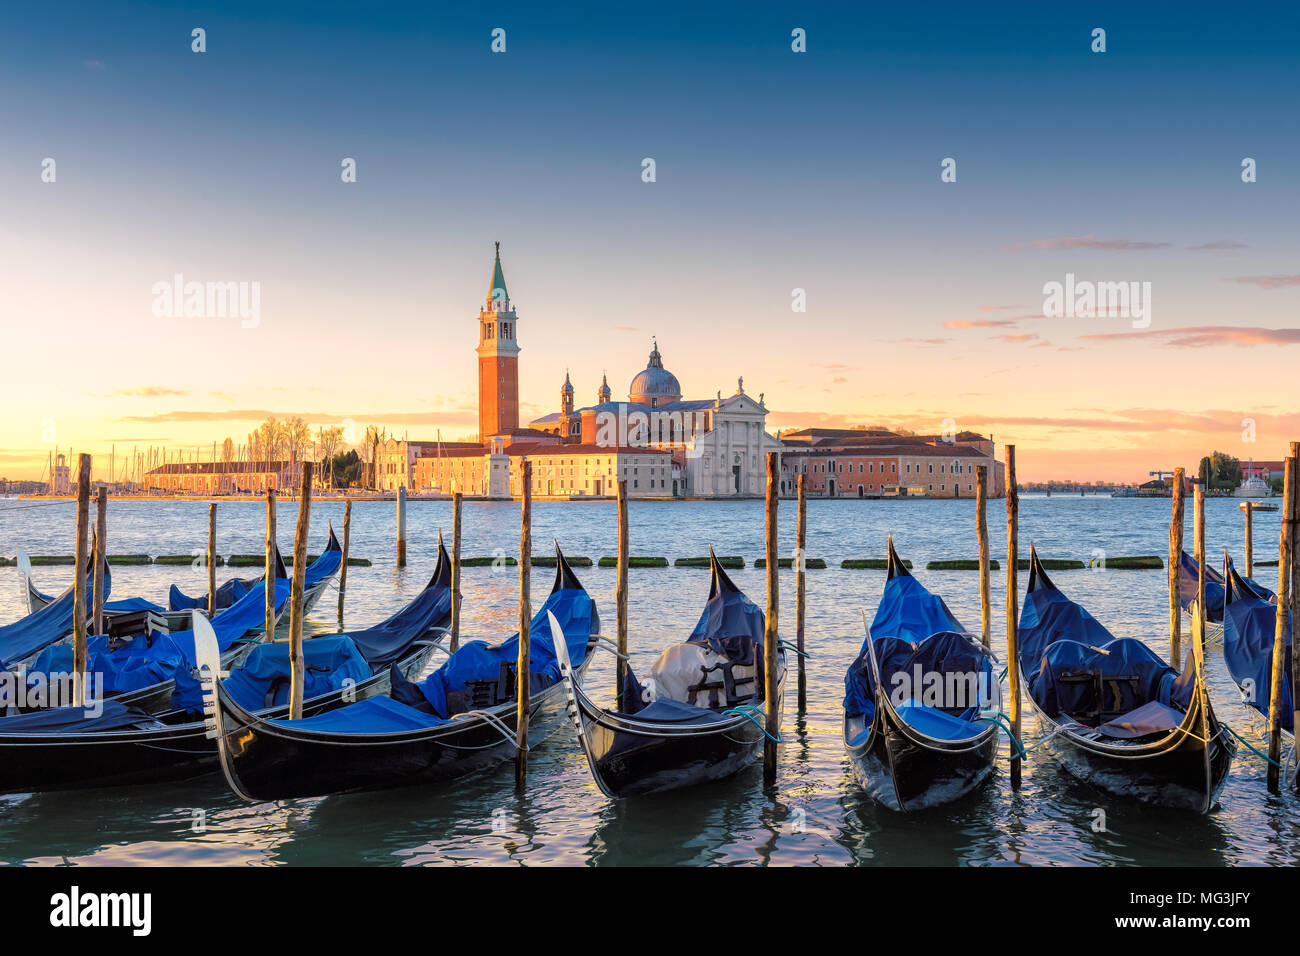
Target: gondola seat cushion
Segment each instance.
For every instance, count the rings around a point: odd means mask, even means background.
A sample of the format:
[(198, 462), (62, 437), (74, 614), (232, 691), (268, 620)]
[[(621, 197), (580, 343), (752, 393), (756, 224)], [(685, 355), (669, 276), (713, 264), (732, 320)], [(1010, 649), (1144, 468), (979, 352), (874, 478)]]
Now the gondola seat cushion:
[(1129, 712), (1100, 725), (1097, 730), (1105, 736), (1117, 739), (1133, 739), (1174, 729), (1182, 723), (1184, 714), (1158, 701), (1150, 701)]
[(1152, 701), (1185, 710), (1190, 703), (1193, 686), (1190, 673), (1179, 674), (1139, 640), (1117, 638), (1100, 648), (1069, 640), (1058, 640), (1046, 649), (1041, 666), (1029, 684), (1030, 692), (1038, 706), (1051, 717), (1068, 716), (1092, 726), (1118, 718)]
[(760, 659), (761, 647), (755, 642), (745, 637), (746, 648), (725, 648), (731, 653), (722, 653), (707, 645), (687, 642), (671, 646), (662, 652), (651, 669), (649, 679), (656, 699), (666, 699), (708, 707), (725, 707), (762, 700), (762, 691)]
[(685, 725), (698, 725), (725, 722), (729, 719), (720, 712), (666, 698), (659, 698), (639, 710), (636, 714), (637, 720), (651, 723)]

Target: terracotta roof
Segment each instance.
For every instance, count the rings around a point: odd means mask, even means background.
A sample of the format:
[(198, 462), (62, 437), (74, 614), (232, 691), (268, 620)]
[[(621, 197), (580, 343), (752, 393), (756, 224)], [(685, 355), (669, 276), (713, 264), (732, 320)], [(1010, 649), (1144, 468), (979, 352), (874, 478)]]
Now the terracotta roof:
[(792, 457), (844, 458), (867, 457), (877, 457), (890, 458), (898, 457), (981, 458), (991, 458), (988, 454), (978, 449), (963, 445), (952, 445), (936, 446), (924, 444), (872, 444), (853, 449), (840, 449), (816, 447), (806, 449), (788, 448), (783, 451), (783, 456)]

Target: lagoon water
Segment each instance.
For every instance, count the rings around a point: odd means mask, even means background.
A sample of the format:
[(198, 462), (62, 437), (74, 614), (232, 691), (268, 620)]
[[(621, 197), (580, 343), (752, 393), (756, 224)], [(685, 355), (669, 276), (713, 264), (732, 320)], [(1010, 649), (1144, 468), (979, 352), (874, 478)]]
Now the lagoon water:
[[(928, 560), (976, 556), (973, 501), (809, 501), (807, 554), (830, 565), (807, 573), (808, 708), (798, 714), (793, 680), (787, 687), (778, 780), (767, 789), (758, 766), (717, 785), (616, 803), (599, 794), (567, 726), (533, 751), (526, 793), (517, 795), (509, 765), (453, 784), (252, 805), (233, 797), (219, 773), (165, 785), (0, 797), (0, 861), (9, 864), (646, 864), (911, 865), (995, 864), (1294, 865), (1300, 860), (1295, 796), (1266, 794), (1264, 761), (1242, 746), (1217, 810), (1206, 817), (1149, 808), (1095, 791), (1069, 777), (1039, 750), (1030, 756), (1019, 792), (1009, 789), (1004, 739), (998, 774), (970, 800), (907, 818), (875, 806), (853, 784), (839, 739), (843, 673), (862, 645), (861, 609), (874, 614), (884, 572), (840, 570), (845, 557), (883, 557), (887, 532), (968, 629), (979, 627), (976, 573), (920, 571)], [(1168, 500), (1026, 496), (1021, 501), (1021, 554), (1034, 542), (1045, 558), (1167, 553)], [(353, 507), (352, 554), (375, 564), (348, 569), (347, 623), (359, 628), (389, 615), (423, 586), (432, 568), (438, 527), (451, 528), (449, 503), (410, 502), (408, 567), (394, 567), (394, 504), (362, 501)], [(761, 606), (766, 573), (751, 566), (763, 552), (763, 504), (740, 502), (632, 502), (631, 553), (673, 558), (717, 553), (744, 556), (748, 568), (731, 576)], [(1054, 581), (1119, 636), (1141, 638), (1168, 655), (1165, 571), (1054, 572)], [(644, 673), (659, 650), (690, 632), (708, 591), (708, 570), (673, 568), (630, 571), (630, 641), (635, 669)], [(188, 554), (206, 546), (206, 503), (113, 500), (108, 515), (110, 553)], [(70, 554), (75, 527), (74, 503), (11, 499), (0, 501), (0, 554)], [(595, 557), (616, 553), (615, 506), (609, 502), (535, 504), (535, 554), (557, 537), (568, 554)], [(501, 639), (515, 630), (517, 615), (517, 568), (480, 567), (463, 571), (464, 638)], [(466, 503), (464, 555), (517, 554), (519, 507), (511, 503)], [(170, 582), (196, 595), (206, 588), (206, 571), (181, 567), (114, 567), (112, 597), (140, 595), (163, 603)], [(261, 552), (264, 514), (259, 502), (223, 502), (217, 511), (221, 554)], [(1207, 655), (1211, 692), (1219, 716), (1258, 747), (1263, 745), (1263, 723), (1240, 704), (1216, 644)], [(1207, 544), (1212, 557), (1228, 547), (1241, 562), (1243, 518), (1234, 500), (1208, 503)], [(615, 571), (576, 569), (613, 632)], [(0, 567), (0, 623), (25, 613), (17, 571)], [(312, 505), (312, 553), (323, 548), (328, 520), (341, 527), (343, 503), (325, 500)], [(1279, 515), (1255, 516), (1256, 559), (1276, 558)], [(613, 658), (600, 653), (586, 675), (598, 698), (612, 696)], [(782, 636), (793, 638), (794, 576), (781, 574)], [(330, 591), (308, 621), (316, 632), (335, 631), (336, 592)], [(993, 557), (1005, 556), (1004, 503), (993, 501), (989, 510)], [(35, 579), (47, 592), (67, 587), (72, 568), (37, 567)], [(994, 648), (1004, 652), (1002, 573), (994, 572)], [(781, 502), (781, 554), (793, 551), (795, 503)], [(281, 548), (289, 551), (296, 512), (293, 502), (279, 504)], [(551, 571), (534, 568), (534, 608), (550, 589)], [(1276, 569), (1256, 570), (1270, 584)], [(218, 582), (238, 572), (222, 567)], [(1026, 744), (1038, 733), (1029, 721)]]

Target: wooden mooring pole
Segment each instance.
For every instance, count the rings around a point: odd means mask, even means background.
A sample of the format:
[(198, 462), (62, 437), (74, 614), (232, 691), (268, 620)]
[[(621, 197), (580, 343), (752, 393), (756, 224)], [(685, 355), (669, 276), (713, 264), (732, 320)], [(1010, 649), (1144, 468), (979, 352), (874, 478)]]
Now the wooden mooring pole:
[(462, 512), (463, 494), (457, 490), (452, 497), (453, 521), (452, 520), (451, 585), (450, 651), (454, 654), (459, 648), (459, 642), (461, 622), (461, 590), (460, 586), (461, 572)]
[(206, 559), (208, 583), (208, 613), (210, 617), (216, 614), (216, 526), (217, 504), (213, 502), (209, 504), (208, 525), (208, 543)]
[(341, 631), (344, 624), (344, 610), (347, 574), (350, 545), (350, 525), (352, 505), (352, 501), (348, 499), (345, 503), (345, 512), (343, 522), (343, 538), (340, 571), (337, 616), (338, 625)]
[[(1294, 732), (1296, 728), (1300, 728), (1300, 557), (1300, 502), (1300, 442), (1293, 441), (1290, 445), (1290, 456), (1293, 462), (1293, 485), (1296, 490), (1293, 496), (1291, 532), (1289, 552), (1291, 556), (1290, 566), (1291, 576), (1288, 606), (1291, 631), (1289, 637), (1292, 652), (1291, 685), (1293, 705), (1293, 747), (1300, 747)], [(1300, 780), (1299, 772), (1292, 784)]]
[(73, 706), (85, 706), (85, 681), (87, 665), (87, 626), (86, 587), (88, 554), (89, 505), (91, 457), (81, 452), (78, 457), (78, 477), (77, 492), (74, 595), (73, 610)]
[(1018, 584), (1017, 579), (1018, 557), (1018, 491), (1016, 479), (1015, 446), (1008, 443), (1005, 448), (1007, 539), (1006, 598), (1006, 623), (1009, 688), (1010, 692), (1009, 715), (1014, 741), (1012, 747), (1011, 770), (1011, 783), (1013, 788), (1018, 788), (1021, 782), (1022, 770), (1017, 744), (1021, 740), (1020, 681), (1018, 653)]
[(399, 486), (397, 493), (397, 513), (396, 517), (397, 525), (397, 550), (396, 563), (398, 567), (406, 567), (406, 508), (407, 498), (405, 486)]
[(1174, 470), (1172, 494), (1172, 511), (1169, 535), (1168, 578), (1169, 600), (1170, 661), (1177, 669), (1181, 664), (1181, 612), (1180, 577), (1185, 517), (1184, 469), (1180, 467)]
[(982, 465), (977, 467), (976, 502), (976, 522), (979, 568), (979, 581), (981, 636), (982, 644), (987, 648), (991, 648), (991, 594), (990, 565), (987, 518), (987, 486), (988, 468)]
[(1192, 639), (1193, 647), (1192, 652), (1196, 682), (1194, 697), (1199, 710), (1198, 733), (1206, 748), (1210, 747), (1208, 725), (1209, 700), (1205, 679), (1205, 638), (1207, 619), (1205, 608), (1205, 583), (1207, 579), (1205, 536), (1205, 487), (1198, 485), (1195, 492), (1194, 505), (1195, 537), (1194, 541), (1195, 555), (1198, 566), (1197, 605), (1199, 610)]
[(530, 642), (531, 610), (530, 587), (531, 557), (531, 501), (532, 463), (525, 458), (522, 463), (522, 495), (520, 549), (520, 618), (516, 676), (517, 696), (517, 743), (515, 769), (516, 788), (522, 788), (526, 781), (528, 745), (528, 723), (530, 703)]
[(778, 691), (778, 645), (779, 639), (778, 616), (779, 605), (778, 578), (779, 565), (777, 542), (778, 531), (777, 524), (780, 476), (777, 452), (768, 452), (767, 459), (765, 550), (767, 579), (767, 603), (764, 642), (765, 712), (764, 771), (765, 779), (770, 782), (775, 779), (777, 770), (777, 740), (780, 728), (781, 706)]
[(99, 635), (104, 633), (105, 576), (106, 560), (106, 527), (107, 487), (102, 486), (97, 489), (96, 502), (96, 529), (94, 537), (93, 611), (94, 633)]
[(1248, 500), (1240, 504), (1244, 513), (1245, 527), (1244, 533), (1245, 553), (1245, 573), (1247, 577), (1253, 577), (1253, 502)]
[(1281, 752), (1281, 716), (1288, 618), (1294, 599), (1292, 591), (1292, 564), (1296, 557), (1292, 550), (1297, 510), (1298, 477), (1296, 457), (1287, 457), (1284, 466), (1284, 491), (1281, 528), (1279, 536), (1279, 577), (1273, 646), (1271, 660), (1268, 721), (1268, 752), (1267, 785), (1270, 792), (1279, 791)]
[(300, 491), (294, 548), (294, 559), (291, 583), (290, 630), (289, 640), (290, 674), (290, 720), (300, 719), (302, 715), (305, 677), (305, 661), (303, 647), (304, 592), (312, 487), (313, 461), (304, 461), (302, 467), (302, 482)]
[(616, 642), (617, 646), (615, 699), (620, 702), (627, 674), (628, 632), (628, 574), (629, 552), (628, 507), (627, 480), (619, 480), (617, 486), (617, 561), (616, 584)]
[(805, 474), (799, 474), (797, 480), (797, 517), (795, 562), (796, 568), (796, 640), (798, 679), (798, 708), (801, 713), (806, 710), (806, 676), (804, 659), (805, 643), (806, 597), (806, 503)]
[(265, 553), (265, 573), (263, 578), (265, 599), (265, 614), (264, 627), (266, 641), (274, 638), (276, 623), (276, 584), (275, 580), (276, 564), (276, 490), (270, 487), (267, 491), (266, 508)]

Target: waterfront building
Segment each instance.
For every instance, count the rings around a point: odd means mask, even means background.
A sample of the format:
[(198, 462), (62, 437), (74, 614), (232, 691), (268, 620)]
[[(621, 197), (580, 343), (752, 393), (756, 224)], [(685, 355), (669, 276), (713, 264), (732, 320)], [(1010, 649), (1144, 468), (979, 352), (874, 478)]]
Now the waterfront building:
[(143, 484), (145, 491), (155, 491), (165, 494), (221, 495), (243, 493), (264, 493), (269, 489), (293, 490), (301, 487), (301, 462), (279, 461), (229, 461), (189, 461), (163, 464), (147, 472)]

